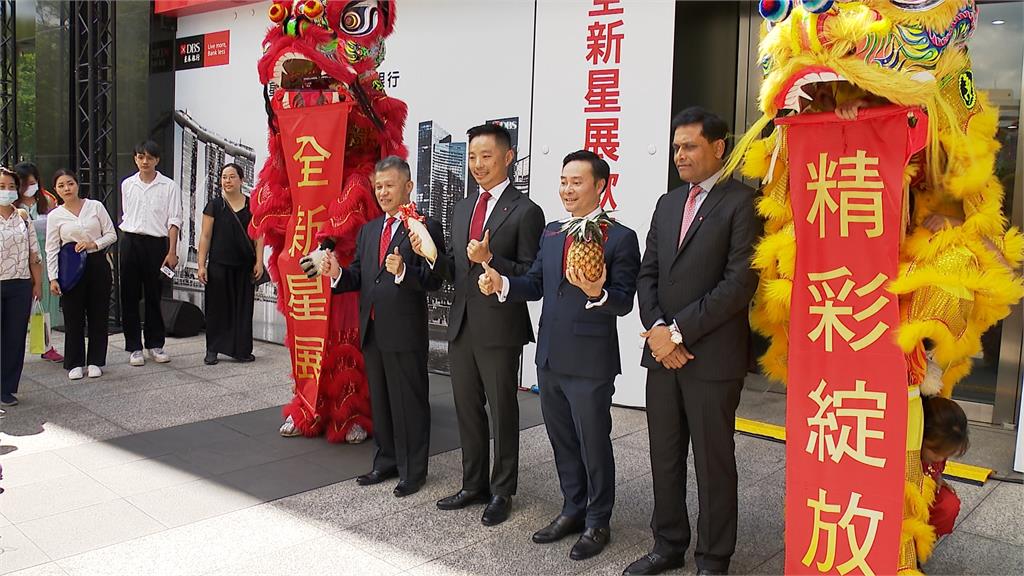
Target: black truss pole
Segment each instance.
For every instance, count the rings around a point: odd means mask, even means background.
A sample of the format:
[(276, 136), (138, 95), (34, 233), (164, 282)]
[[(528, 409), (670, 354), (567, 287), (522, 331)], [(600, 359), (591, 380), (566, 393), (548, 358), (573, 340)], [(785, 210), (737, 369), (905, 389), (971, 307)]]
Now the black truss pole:
[(17, 162), (18, 137), (16, 96), (17, 92), (17, 57), (15, 33), (15, 0), (0, 0), (0, 165), (11, 167)]
[[(74, 58), (71, 69), (72, 103), (72, 146), (71, 155), (80, 179), (80, 187), (85, 197), (103, 202), (112, 218), (116, 221), (120, 210), (120, 196), (116, 173), (115, 72), (115, 6), (113, 0), (70, 1), (70, 24)], [(113, 282), (110, 305), (110, 320), (115, 327), (120, 327), (121, 315), (119, 303), (119, 262), (116, 243), (109, 250), (113, 257)]]

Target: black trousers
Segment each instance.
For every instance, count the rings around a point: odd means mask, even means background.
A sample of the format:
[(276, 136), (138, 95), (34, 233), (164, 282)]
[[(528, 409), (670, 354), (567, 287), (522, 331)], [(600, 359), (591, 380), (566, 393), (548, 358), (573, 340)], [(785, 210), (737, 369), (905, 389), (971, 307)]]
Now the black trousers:
[(120, 290), (123, 326), (126, 351), (131, 352), (143, 350), (143, 332), (140, 314), (140, 300), (145, 300), (145, 348), (163, 348), (165, 341), (165, 329), (160, 307), (163, 276), (160, 270), (168, 249), (168, 239), (164, 237), (155, 237), (125, 232), (120, 242), (120, 271), (121, 275)]
[(207, 350), (227, 355), (237, 359), (244, 359), (253, 352), (253, 340), (254, 286), (252, 279), (252, 266), (228, 266), (213, 262), (208, 262), (208, 282), (205, 288), (205, 309)]
[(0, 396), (6, 399), (10, 395), (17, 393), (23, 369), (27, 334), (32, 304), (32, 281), (28, 279), (13, 279), (0, 281)]
[[(519, 433), (518, 376), (522, 347), (485, 347), (474, 343), (472, 332), (468, 323), (456, 339), (449, 344), (449, 356), (452, 380), (463, 458), (463, 488), (472, 491), (490, 491), (493, 495), (510, 496), (516, 493), (518, 477)], [(493, 425), (495, 451), (493, 469), (488, 480), (490, 456), (490, 429), (485, 405), (489, 405)]]
[(596, 528), (609, 526), (615, 494), (615, 467), (610, 433), (612, 424), (610, 412), (615, 379), (594, 379), (557, 373), (545, 368), (538, 367), (538, 377), (541, 405), (545, 426), (555, 455), (555, 463), (564, 500), (562, 515), (575, 518), (585, 518), (586, 526)]
[(726, 573), (735, 548), (737, 527), (737, 474), (735, 460), (735, 416), (743, 384), (742, 380), (707, 381), (683, 376), (680, 370), (648, 370), (646, 400), (655, 501), (655, 507), (651, 525), (655, 538), (654, 552), (662, 555), (678, 557), (686, 553), (691, 537), (686, 499), (688, 445), (692, 442), (698, 489), (699, 512), (697, 526), (697, 542), (694, 555), (697, 568)]
[(372, 469), (384, 471), (397, 468), (400, 479), (418, 483), (426, 480), (429, 454), (430, 422), (429, 387), (427, 369), (427, 351), (382, 351), (377, 344), (377, 330), (372, 319), (368, 325), (363, 352), (371, 400), (371, 408), (374, 427), (374, 438), (377, 448)]
[[(105, 366), (108, 337), (108, 315), (112, 280), (110, 267), (106, 257), (106, 253), (102, 251), (88, 254), (83, 278), (73, 288), (63, 293), (62, 302), (66, 333), (64, 357), (64, 368), (69, 370), (88, 365)], [(87, 330), (89, 345), (86, 354), (86, 336)]]

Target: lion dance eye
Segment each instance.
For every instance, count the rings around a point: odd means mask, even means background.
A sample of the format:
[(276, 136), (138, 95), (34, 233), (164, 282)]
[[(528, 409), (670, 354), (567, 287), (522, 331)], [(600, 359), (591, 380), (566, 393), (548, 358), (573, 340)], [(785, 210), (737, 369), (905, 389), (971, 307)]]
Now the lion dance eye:
[(379, 9), (375, 0), (358, 0), (350, 2), (341, 15), (341, 27), (346, 34), (353, 37), (366, 36), (376, 29), (379, 17)]
[(760, 15), (766, 20), (773, 23), (777, 23), (787, 19), (793, 8), (793, 0), (760, 0), (758, 8)]
[(806, 12), (820, 14), (829, 10), (834, 3), (834, 0), (801, 0), (801, 5)]

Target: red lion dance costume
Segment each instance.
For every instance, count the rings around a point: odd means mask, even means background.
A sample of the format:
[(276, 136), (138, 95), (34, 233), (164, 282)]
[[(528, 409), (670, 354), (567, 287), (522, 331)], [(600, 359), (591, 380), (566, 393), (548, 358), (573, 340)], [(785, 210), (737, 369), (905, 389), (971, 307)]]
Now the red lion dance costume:
[(273, 25), (263, 41), (264, 54), (257, 65), (265, 96), (269, 125), (268, 156), (253, 194), (251, 236), (261, 235), (273, 250), (269, 269), (278, 291), (278, 307), (288, 323), (286, 342), (291, 354), (296, 398), (282, 410), (287, 419), (281, 434), (313, 436), (325, 434), (329, 442), (360, 442), (372, 433), (369, 398), (358, 334), (358, 295), (332, 295), (326, 278), (307, 278), (297, 262), (320, 244), (319, 257), (332, 247), (343, 266), (352, 260), (358, 228), (380, 214), (371, 183), (375, 162), (387, 155), (407, 156), (401, 137), (408, 109), (402, 101), (386, 96), (377, 69), (384, 57), (384, 39), (391, 34), (395, 20), (394, 2), (371, 0), (286, 0), (274, 2), (268, 13)]

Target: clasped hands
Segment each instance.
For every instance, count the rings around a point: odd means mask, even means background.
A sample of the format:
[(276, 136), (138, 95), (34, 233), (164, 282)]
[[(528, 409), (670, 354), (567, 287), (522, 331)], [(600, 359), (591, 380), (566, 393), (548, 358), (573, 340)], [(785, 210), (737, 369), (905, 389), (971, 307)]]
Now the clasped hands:
[(671, 339), (671, 332), (667, 325), (662, 324), (640, 334), (646, 339), (653, 358), (668, 369), (677, 369), (681, 368), (695, 357), (681, 344), (674, 344)]

